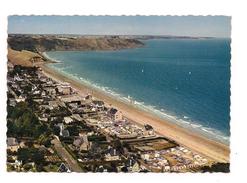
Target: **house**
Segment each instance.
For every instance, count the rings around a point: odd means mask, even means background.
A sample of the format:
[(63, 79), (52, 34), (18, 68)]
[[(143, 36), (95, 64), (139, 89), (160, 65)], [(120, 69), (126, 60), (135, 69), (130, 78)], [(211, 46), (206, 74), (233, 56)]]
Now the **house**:
[(59, 106), (57, 101), (48, 101), (50, 107), (51, 106), (53, 108), (57, 108)]
[(35, 62), (42, 62), (43, 60), (41, 56), (35, 56), (31, 58), (30, 57), (30, 61), (32, 62), (33, 65)]
[(111, 156), (110, 154), (106, 154), (105, 157), (105, 161), (115, 161), (120, 160), (120, 159), (119, 155)]
[(118, 155), (120, 155), (119, 151), (118, 151), (114, 148), (113, 148), (110, 146), (108, 146), (107, 154), (105, 156), (105, 160), (108, 161), (113, 161), (120, 160), (120, 156)]
[(7, 63), (8, 71), (13, 71), (14, 69), (14, 65), (10, 62), (8, 61)]
[(81, 96), (77, 95), (65, 95), (63, 96), (59, 96), (61, 97), (60, 100), (65, 103), (76, 103), (80, 104), (83, 100), (83, 98)]
[(39, 121), (43, 122), (47, 122), (48, 120), (48, 118), (46, 117), (38, 117)]
[(26, 98), (22, 95), (19, 96), (19, 97), (15, 99), (17, 103), (21, 102), (25, 102)]
[(144, 126), (145, 132), (144, 130), (143, 135), (147, 137), (150, 136), (155, 136), (155, 134), (154, 130), (152, 126), (148, 124), (145, 124)]
[(88, 140), (87, 135), (81, 135), (83, 136), (76, 137), (76, 138), (73, 143), (73, 144), (76, 148), (78, 151), (87, 151), (91, 148), (91, 144)]
[(67, 124), (69, 124), (73, 122), (74, 121), (71, 117), (67, 116), (68, 117), (64, 117), (64, 122)]
[(16, 105), (16, 100), (12, 98), (10, 98), (9, 101), (9, 105), (13, 107)]
[(22, 161), (15, 160), (15, 162), (11, 163), (12, 162), (7, 162), (7, 164), (12, 166), (16, 169), (14, 170), (20, 170), (22, 165)]
[(31, 92), (33, 93), (31, 94), (35, 95), (39, 95), (41, 93), (40, 90), (36, 90)]
[(68, 137), (69, 135), (69, 131), (64, 129), (64, 127), (63, 123), (59, 123), (56, 125), (60, 130), (59, 135), (64, 137)]
[(104, 102), (103, 101), (95, 100), (94, 99), (93, 103), (95, 107), (99, 110), (103, 110), (104, 108)]
[(108, 115), (112, 120), (117, 121), (121, 121), (123, 118), (122, 112), (117, 110), (118, 109), (112, 108), (108, 111)]
[(79, 121), (83, 121), (83, 118), (78, 114), (72, 114), (72, 116), (71, 116), (74, 120)]
[(62, 86), (57, 86), (57, 90), (60, 94), (64, 95), (68, 95), (71, 94), (72, 90), (70, 86), (66, 85), (60, 85)]
[(64, 130), (60, 131), (60, 136), (67, 137), (71, 136), (70, 135), (69, 131), (67, 130)]
[(139, 162), (135, 162), (133, 166), (132, 167), (132, 172), (139, 172), (140, 171), (140, 167), (138, 163)]
[(144, 125), (145, 129), (145, 130), (150, 131), (148, 130), (153, 130), (153, 127), (151, 125), (147, 124)]
[(150, 155), (148, 154), (142, 154), (141, 157), (144, 161), (148, 161), (150, 157)]
[(39, 108), (45, 110), (53, 110), (53, 107), (50, 105), (40, 105)]
[(85, 96), (85, 101), (90, 103), (91, 101), (92, 103), (92, 96), (93, 95), (89, 94)]
[(122, 133), (116, 134), (118, 138), (123, 139), (132, 139), (137, 138), (138, 134), (134, 132), (130, 134), (120, 134)]
[(55, 87), (51, 86), (46, 86), (48, 87), (44, 87), (43, 90), (49, 95), (55, 95), (56, 93)]
[(44, 91), (42, 91), (41, 94), (42, 97), (46, 96), (46, 92)]
[(20, 147), (18, 141), (17, 143), (17, 139), (12, 137), (8, 137), (10, 138), (7, 138), (7, 150), (10, 150), (12, 152), (17, 152)]
[(37, 98), (33, 99), (33, 101), (39, 104), (41, 104), (45, 101), (44, 100), (43, 98)]
[(76, 112), (76, 110), (78, 107), (78, 103), (69, 103), (68, 105), (68, 109), (71, 110), (69, 111), (73, 113), (75, 110)]

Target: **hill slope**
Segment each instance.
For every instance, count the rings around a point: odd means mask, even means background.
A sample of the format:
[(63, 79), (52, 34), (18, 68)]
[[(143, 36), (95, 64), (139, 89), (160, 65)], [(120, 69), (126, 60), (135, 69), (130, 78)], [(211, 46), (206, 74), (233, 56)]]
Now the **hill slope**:
[(121, 38), (117, 36), (93, 36), (89, 37), (85, 36), (77, 37), (69, 37), (49, 35), (9, 35), (8, 39), (8, 43), (10, 48), (17, 51), (26, 50), (34, 52), (55, 51), (66, 51), (66, 50), (70, 51), (103, 50), (114, 50), (130, 48), (134, 48), (143, 46), (143, 43), (140, 41), (135, 39)]

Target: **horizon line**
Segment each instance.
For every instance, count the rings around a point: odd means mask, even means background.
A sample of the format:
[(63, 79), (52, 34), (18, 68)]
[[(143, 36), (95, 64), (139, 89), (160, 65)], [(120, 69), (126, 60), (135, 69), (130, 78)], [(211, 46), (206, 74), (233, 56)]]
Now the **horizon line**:
[(182, 37), (189, 38), (226, 38), (231, 39), (231, 37), (224, 37), (208, 36), (197, 36), (181, 35), (173, 35), (151, 34), (87, 34), (71, 33), (8, 33), (8, 35), (67, 35), (84, 36), (149, 36), (166, 37), (179, 37), (184, 38)]

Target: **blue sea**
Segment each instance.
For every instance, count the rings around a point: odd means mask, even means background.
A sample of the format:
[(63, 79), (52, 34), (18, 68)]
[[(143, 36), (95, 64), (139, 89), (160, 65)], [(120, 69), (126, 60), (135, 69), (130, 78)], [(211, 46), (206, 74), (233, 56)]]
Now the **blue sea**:
[(194, 131), (196, 131), (218, 141), (229, 144), (230, 130), (230, 60), (230, 39), (213, 39), (168, 39), (144, 40), (145, 46), (140, 48), (126, 49), (115, 51), (66, 51), (46, 52), (45, 55), (51, 59), (58, 61), (59, 63), (48, 65), (62, 73), (83, 83), (89, 85), (110, 95), (121, 101), (129, 103), (148, 112), (154, 113), (161, 118), (169, 119), (172, 122)]

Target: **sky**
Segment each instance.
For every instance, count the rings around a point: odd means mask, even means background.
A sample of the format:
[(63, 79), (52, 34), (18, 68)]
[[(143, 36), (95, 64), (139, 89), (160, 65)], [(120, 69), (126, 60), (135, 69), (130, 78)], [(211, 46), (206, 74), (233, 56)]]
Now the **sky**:
[(225, 16), (8, 16), (8, 33), (33, 34), (71, 34), (94, 35), (163, 35), (186, 36), (196, 36), (219, 37), (230, 38), (231, 34), (231, 17)]

